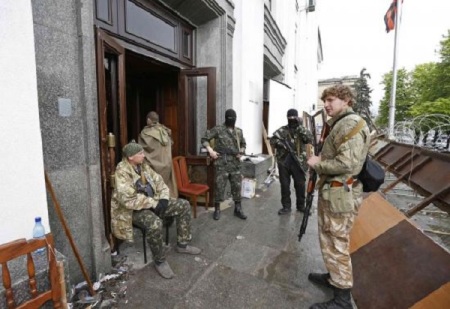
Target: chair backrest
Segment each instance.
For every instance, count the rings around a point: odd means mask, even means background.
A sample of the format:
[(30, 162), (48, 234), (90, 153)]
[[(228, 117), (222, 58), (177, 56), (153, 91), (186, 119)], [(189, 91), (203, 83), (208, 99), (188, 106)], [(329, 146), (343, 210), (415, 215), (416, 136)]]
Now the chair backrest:
[[(60, 277), (56, 261), (53, 238), (52, 234), (47, 234), (43, 239), (31, 239), (27, 241), (26, 239), (20, 239), (4, 244), (0, 245), (0, 263), (2, 266), (3, 285), (5, 289), (6, 304), (8, 309), (17, 308), (25, 309), (32, 308), (40, 308), (46, 301), (52, 301), (54, 308), (61, 308), (61, 293)], [(7, 262), (23, 255), (27, 255), (27, 269), (28, 273), (31, 298), (18, 306), (15, 303), (11, 281), (11, 278)], [(38, 294), (34, 261), (31, 253), (42, 247), (47, 248), (47, 255), (50, 289)]]
[(190, 183), (189, 177), (188, 174), (188, 170), (185, 157), (181, 156), (176, 156), (178, 157), (173, 158), (173, 165), (177, 183), (178, 188), (183, 188)]

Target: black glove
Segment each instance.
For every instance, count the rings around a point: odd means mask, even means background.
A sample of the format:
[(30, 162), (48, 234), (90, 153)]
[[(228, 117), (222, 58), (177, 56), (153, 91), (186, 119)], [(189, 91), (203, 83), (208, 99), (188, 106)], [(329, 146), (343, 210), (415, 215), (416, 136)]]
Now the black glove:
[(154, 212), (158, 217), (162, 217), (164, 214), (168, 206), (168, 200), (166, 199), (160, 199), (157, 206), (155, 207)]

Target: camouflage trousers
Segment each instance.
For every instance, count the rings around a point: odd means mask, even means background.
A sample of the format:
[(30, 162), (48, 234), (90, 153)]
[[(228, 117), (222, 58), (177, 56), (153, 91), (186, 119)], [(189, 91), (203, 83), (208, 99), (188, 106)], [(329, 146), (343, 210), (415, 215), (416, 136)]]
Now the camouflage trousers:
[(146, 238), (152, 253), (154, 261), (161, 262), (165, 260), (165, 254), (163, 244), (164, 233), (163, 232), (163, 219), (167, 217), (172, 217), (176, 219), (177, 231), (177, 242), (180, 244), (187, 244), (192, 238), (190, 229), (191, 215), (191, 209), (190, 204), (187, 200), (181, 199), (169, 199), (168, 207), (162, 219), (155, 215), (154, 212), (149, 209), (145, 209), (137, 211), (133, 211), (133, 222), (146, 227)]
[(330, 283), (335, 286), (342, 289), (352, 288), (353, 284), (353, 279), (352, 266), (350, 254), (350, 232), (353, 226), (357, 211), (363, 199), (356, 194), (357, 198), (354, 199), (354, 210), (350, 212), (346, 212), (336, 213), (331, 211), (329, 203), (320, 196), (318, 202), (318, 216), (319, 238), (322, 254), (326, 268), (330, 274)]
[[(241, 165), (236, 165), (236, 162), (232, 162), (228, 161), (226, 165), (216, 165), (216, 171), (215, 194), (215, 202), (218, 203), (224, 201), (224, 198), (227, 181), (229, 180), (231, 189), (231, 194), (234, 201), (241, 201), (241, 186), (242, 178), (240, 170), (240, 166)], [(234, 158), (233, 161), (237, 161), (240, 164), (240, 161)]]

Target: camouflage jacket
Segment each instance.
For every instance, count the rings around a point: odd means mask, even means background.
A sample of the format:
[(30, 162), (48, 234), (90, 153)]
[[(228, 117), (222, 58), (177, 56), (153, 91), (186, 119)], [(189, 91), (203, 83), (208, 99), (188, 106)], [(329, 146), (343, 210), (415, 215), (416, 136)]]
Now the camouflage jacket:
[(275, 131), (270, 139), (270, 143), (276, 150), (276, 156), (279, 163), (283, 163), (285, 159), (289, 152), (282, 143), (283, 140), (291, 144), (299, 160), (302, 164), (303, 169), (306, 170), (307, 168), (306, 160), (307, 162), (306, 153), (306, 145), (312, 143), (313, 137), (311, 132), (301, 125), (294, 129), (290, 129), (287, 125), (282, 127)]
[(346, 116), (337, 122), (335, 126), (333, 127), (334, 122), (342, 115), (346, 113), (353, 112), (353, 108), (349, 107), (328, 121), (328, 124), (333, 128), (326, 139), (325, 139), (321, 155), (321, 161), (314, 167), (319, 176), (327, 182), (336, 181), (342, 182), (353, 176), (358, 174), (361, 170), (368, 152), (370, 141), (370, 133), (367, 124), (356, 134), (347, 141), (343, 140), (357, 124), (361, 118), (358, 114), (353, 114)]
[[(235, 127), (232, 131), (224, 125), (218, 125), (211, 129), (206, 131), (204, 136), (201, 140), (202, 146), (210, 146), (210, 142), (214, 139), (214, 150), (220, 153), (225, 151), (229, 153), (244, 153), (246, 146), (246, 142), (243, 136), (242, 128)], [(231, 157), (236, 157), (234, 156), (228, 156)]]
[(151, 168), (145, 161), (141, 166), (142, 171), (153, 189), (154, 197), (148, 197), (141, 193), (137, 193), (135, 185), (140, 176), (125, 157), (117, 166), (115, 173), (115, 186), (111, 201), (111, 218), (112, 232), (116, 238), (128, 241), (133, 241), (132, 218), (133, 210), (138, 210), (152, 208), (156, 207), (160, 199), (169, 199), (169, 190), (161, 176), (151, 169)]

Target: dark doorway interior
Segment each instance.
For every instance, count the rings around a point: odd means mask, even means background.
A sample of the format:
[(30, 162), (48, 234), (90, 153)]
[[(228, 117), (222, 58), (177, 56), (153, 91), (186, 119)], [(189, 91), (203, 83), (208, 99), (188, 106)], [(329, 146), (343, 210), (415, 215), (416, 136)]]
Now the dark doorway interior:
[[(160, 122), (172, 130), (172, 136), (174, 143), (172, 148), (174, 153), (178, 147), (178, 143), (179, 123), (177, 115), (178, 98), (178, 79), (179, 69), (150, 58), (126, 50), (126, 81), (128, 132), (128, 140), (137, 139), (142, 128), (146, 126), (146, 115), (151, 111), (156, 111), (160, 117)], [(177, 156), (177, 153), (172, 154)]]

